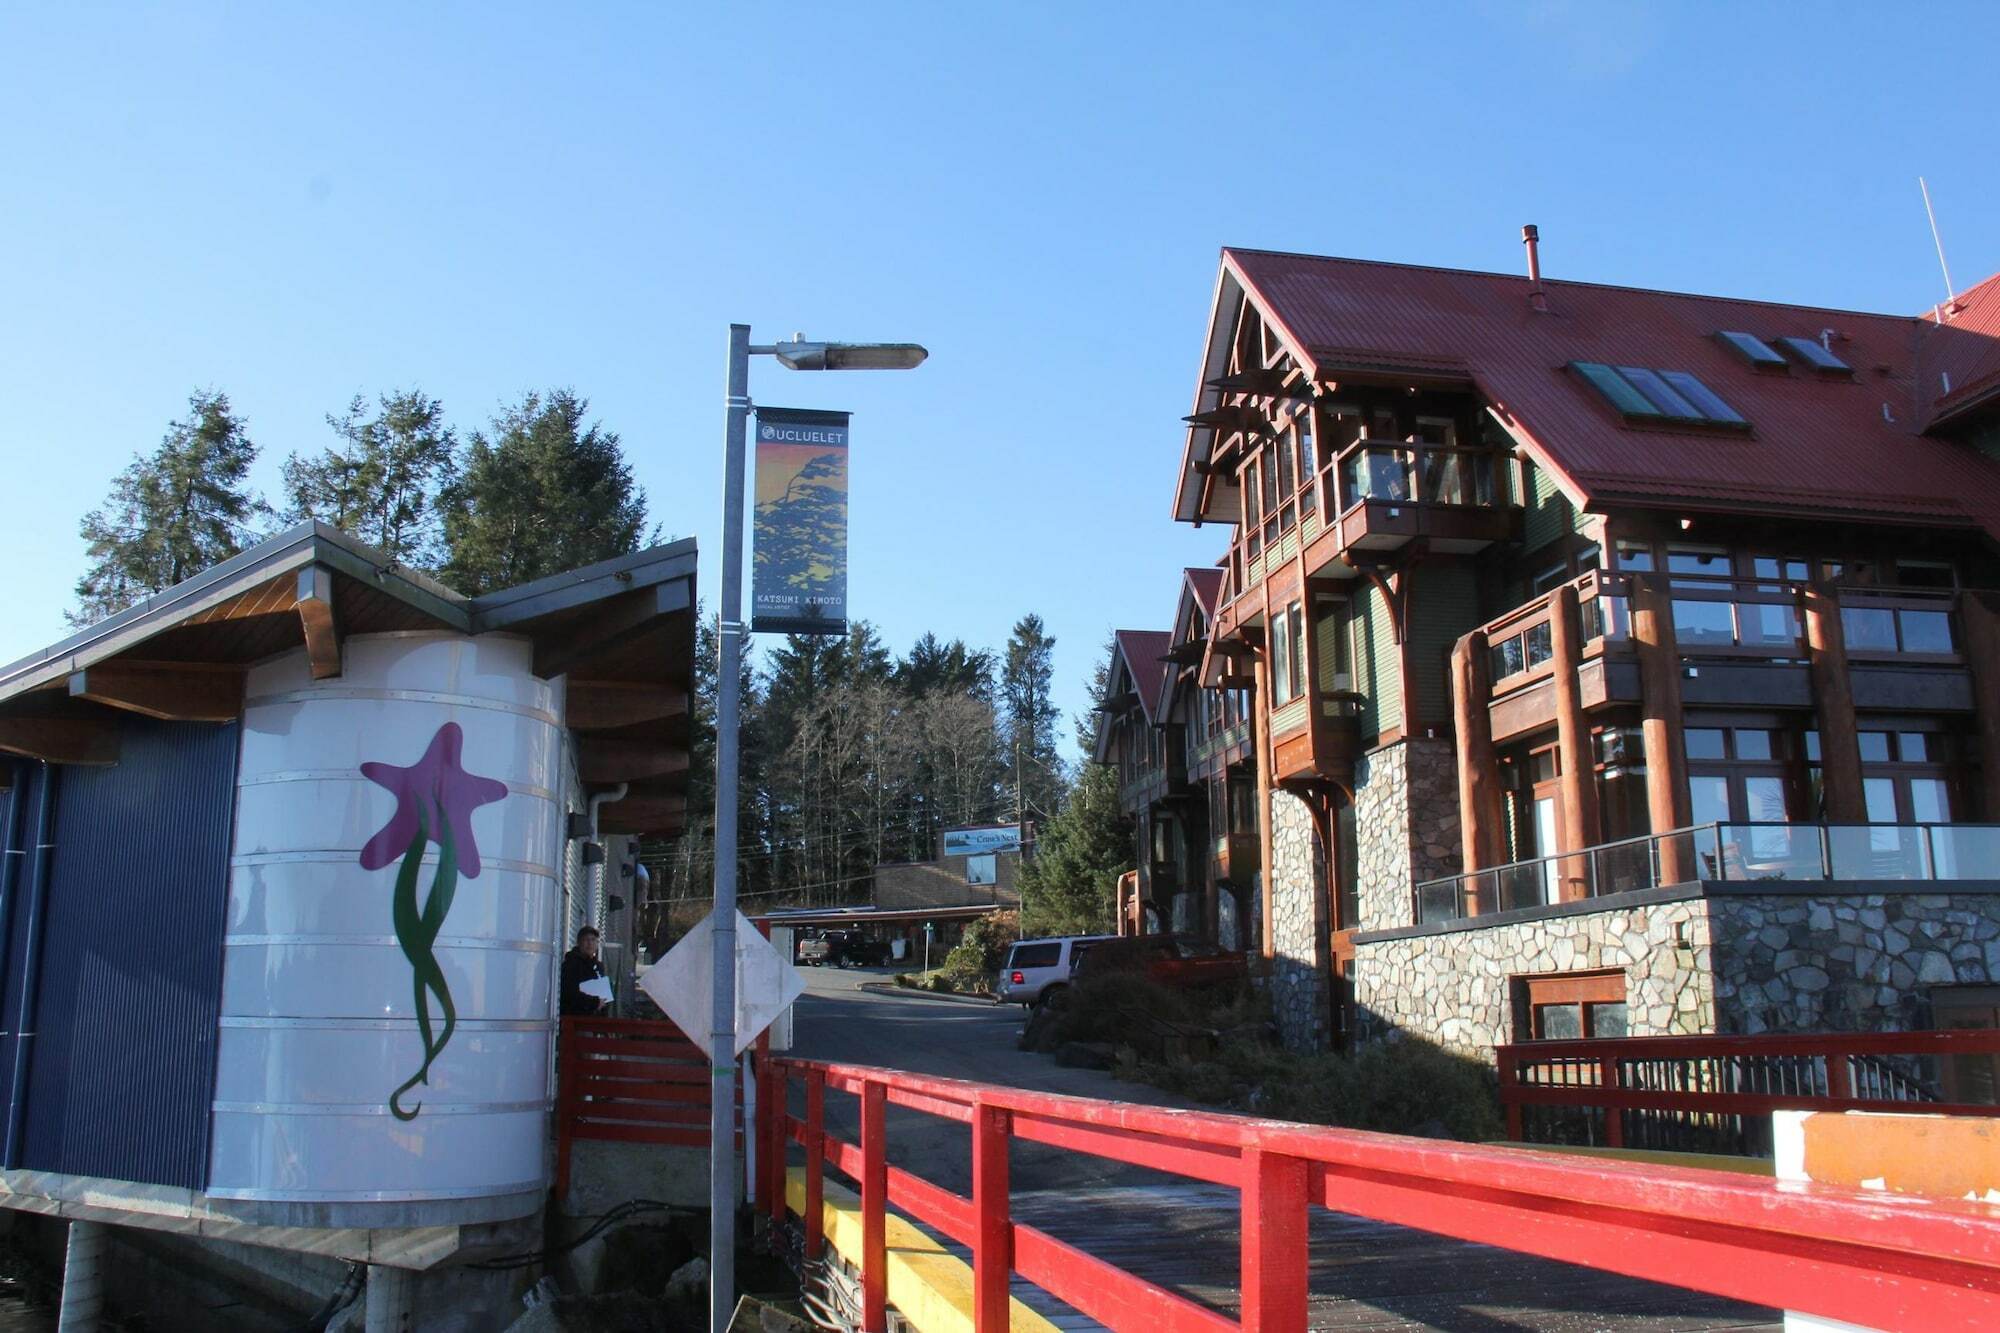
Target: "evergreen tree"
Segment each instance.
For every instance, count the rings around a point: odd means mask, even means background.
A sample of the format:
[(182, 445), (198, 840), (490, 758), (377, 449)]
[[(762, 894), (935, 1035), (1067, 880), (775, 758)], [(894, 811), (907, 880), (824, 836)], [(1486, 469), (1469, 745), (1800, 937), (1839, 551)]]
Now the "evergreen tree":
[(1022, 865), (1019, 878), (1023, 935), (1089, 933), (1110, 930), (1115, 916), (1117, 878), (1135, 867), (1132, 822), (1119, 810), (1117, 776), (1109, 766), (1088, 762), (1069, 790), (1060, 813), (1045, 825), (1037, 842), (1035, 857)]
[(985, 650), (969, 650), (961, 638), (942, 644), (933, 633), (925, 632), (895, 669), (896, 681), (912, 699), (936, 692), (967, 694), (990, 700), (992, 692), (992, 654)]
[(446, 555), (442, 573), (447, 581), (468, 596), (507, 587), (637, 550), (645, 523), (645, 500), (621, 454), (619, 437), (595, 422), (585, 423), (589, 403), (565, 388), (544, 396), (532, 392), (493, 420), (489, 432), (475, 432), (457, 474), (440, 494)]
[(1082, 762), (1089, 763), (1095, 753), (1102, 715), (1101, 708), (1107, 698), (1112, 661), (1116, 652), (1116, 634), (1107, 634), (1105, 645), (1098, 657), (1088, 689), (1091, 708), (1075, 717), (1075, 735)]
[(292, 454), (282, 469), (292, 522), (315, 518), (384, 550), (397, 564), (425, 569), (435, 563), (439, 541), (437, 491), (450, 478), (456, 444), (453, 431), (444, 423), (441, 404), (417, 390), (381, 395), (372, 414), (365, 398), (356, 394), (343, 414), (326, 416), (339, 441), (314, 459)]
[(78, 609), (67, 617), (74, 626), (92, 624), (237, 554), (251, 539), (252, 522), (269, 510), (246, 486), (246, 477), (258, 451), (225, 394), (210, 388), (190, 395), (188, 416), (171, 423), (162, 443), (149, 455), (139, 453), (115, 481), (106, 504), (85, 516), (80, 525), (90, 563), (77, 585)]
[(1005, 648), (1000, 685), (1009, 763), (1015, 767), (1021, 818), (1029, 820), (1051, 816), (1060, 804), (1065, 779), (1055, 733), (1060, 714), (1052, 698), (1053, 654), (1055, 639), (1047, 634), (1039, 616), (1031, 613), (1019, 619)]

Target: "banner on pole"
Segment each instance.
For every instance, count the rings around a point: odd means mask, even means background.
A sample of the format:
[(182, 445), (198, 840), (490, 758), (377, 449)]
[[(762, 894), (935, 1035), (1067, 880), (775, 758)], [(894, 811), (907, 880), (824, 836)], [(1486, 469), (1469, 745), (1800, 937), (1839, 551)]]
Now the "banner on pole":
[(761, 407), (757, 408), (753, 579), (751, 629), (756, 632), (842, 634), (846, 632), (848, 437), (850, 413)]

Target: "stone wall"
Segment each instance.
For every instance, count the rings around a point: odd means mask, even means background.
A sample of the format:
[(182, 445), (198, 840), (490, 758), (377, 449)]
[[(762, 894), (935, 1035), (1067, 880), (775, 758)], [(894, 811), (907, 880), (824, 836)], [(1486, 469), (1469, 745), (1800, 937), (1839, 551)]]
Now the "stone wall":
[(1387, 940), (1356, 942), (1355, 977), (1358, 1038), (1363, 1043), (1415, 1036), (1489, 1059), (1492, 1047), (1515, 1038), (1513, 977), (1617, 968), (1626, 972), (1629, 1036), (1692, 1034), (1713, 1031), (1716, 1000), (1710, 974), (1710, 921), (1707, 902), (1692, 899), (1602, 911), (1553, 916), (1482, 927), (1436, 931)]
[(1458, 873), (1461, 864), (1460, 827), (1455, 753), (1449, 741), (1414, 739), (1386, 746), (1362, 757), (1356, 764), (1355, 814), (1360, 928), (1369, 931), (1413, 925), (1413, 889), (1417, 882)]
[(1325, 864), (1312, 813), (1304, 801), (1281, 790), (1271, 794), (1272, 814), (1271, 884), (1273, 925), (1273, 967), (1270, 986), (1272, 1005), (1282, 1042), (1291, 1049), (1316, 1050), (1327, 1040), (1329, 947), (1325, 907)]
[(1710, 900), (1714, 924), (1718, 1032), (1748, 1035), (1772, 1032), (1910, 1030), (1930, 1026), (1930, 988), (1937, 986), (2000, 984), (2000, 896), (1988, 894), (1874, 893), (1832, 896), (1720, 894)]

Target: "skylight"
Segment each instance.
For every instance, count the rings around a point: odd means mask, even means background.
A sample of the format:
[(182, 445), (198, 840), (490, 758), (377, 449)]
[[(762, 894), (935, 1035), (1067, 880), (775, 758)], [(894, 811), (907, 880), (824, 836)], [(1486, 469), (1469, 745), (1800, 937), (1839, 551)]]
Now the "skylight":
[(1747, 429), (1749, 423), (1697, 377), (1689, 372), (1658, 370), (1641, 367), (1618, 367), (1596, 362), (1573, 362), (1570, 366), (1628, 420), (1666, 422)]
[(1851, 374), (1851, 368), (1817, 340), (1811, 338), (1787, 336), (1777, 339), (1783, 348), (1802, 363), (1824, 374)]
[(1785, 358), (1761, 338), (1749, 333), (1736, 331), (1721, 331), (1716, 335), (1754, 367), (1761, 370), (1780, 370), (1788, 366)]

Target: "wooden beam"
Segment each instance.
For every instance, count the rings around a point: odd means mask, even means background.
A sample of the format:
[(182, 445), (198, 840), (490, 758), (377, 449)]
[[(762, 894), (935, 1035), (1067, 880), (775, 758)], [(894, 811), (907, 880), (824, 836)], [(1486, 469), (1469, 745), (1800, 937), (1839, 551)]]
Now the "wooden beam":
[(339, 677), (342, 671), (340, 638), (335, 613), (332, 570), (313, 564), (300, 570), (297, 579), (296, 604), (303, 628), (312, 677), (317, 680)]
[(648, 631), (659, 618), (686, 610), (687, 593), (685, 581), (677, 580), (612, 598), (562, 629), (536, 636), (534, 675), (545, 679), (568, 673), (579, 663), (614, 648)]
[[(1487, 634), (1476, 630), (1460, 639), (1454, 647), (1451, 663), (1464, 873), (1470, 873), (1498, 866), (1505, 859), (1504, 814), (1497, 753), (1492, 736), (1490, 707), (1491, 685)], [(1477, 902), (1469, 902), (1468, 907), (1476, 913)]]
[(17, 717), (0, 719), (0, 750), (48, 763), (103, 766), (117, 763), (119, 751), (119, 733), (116, 723), (107, 719)]
[(670, 836), (678, 834), (685, 825), (687, 810), (686, 798), (682, 796), (633, 798), (604, 805), (600, 811), (599, 832), (609, 834), (655, 834)]
[(578, 743), (578, 772), (580, 781), (591, 785), (634, 781), (673, 775), (687, 771), (689, 760), (685, 749), (651, 740), (637, 740), (600, 736), (581, 736)]
[(1813, 817), (1838, 822), (1863, 822), (1867, 820), (1857, 724), (1838, 596), (1830, 585), (1814, 584), (1804, 590), (1804, 615), (1810, 679), (1812, 684), (1820, 739), (1824, 812), (1808, 812)]
[[(1682, 669), (1667, 586), (1658, 575), (1633, 574), (1633, 635), (1640, 669), (1642, 731), (1650, 825), (1655, 835), (1686, 827), (1691, 817), (1685, 758), (1680, 678)], [(1688, 838), (1664, 838), (1658, 843), (1660, 884), (1674, 884), (1696, 879), (1698, 871)]]
[[(1601, 824), (1590, 735), (1580, 689), (1581, 643), (1580, 609), (1575, 585), (1567, 582), (1557, 587), (1551, 600), (1551, 647), (1560, 769), (1562, 851), (1575, 853), (1601, 842)], [(1587, 898), (1591, 891), (1587, 856), (1568, 856), (1560, 864), (1561, 893), (1564, 901)]]
[(567, 727), (580, 731), (607, 730), (684, 715), (688, 710), (687, 692), (657, 684), (641, 682), (586, 681), (570, 679), (565, 692), (565, 718)]
[(245, 676), (240, 669), (222, 670), (179, 668), (163, 664), (141, 666), (112, 662), (101, 663), (71, 674), (67, 681), (69, 696), (159, 719), (175, 721), (225, 722), (235, 720), (242, 712)]

